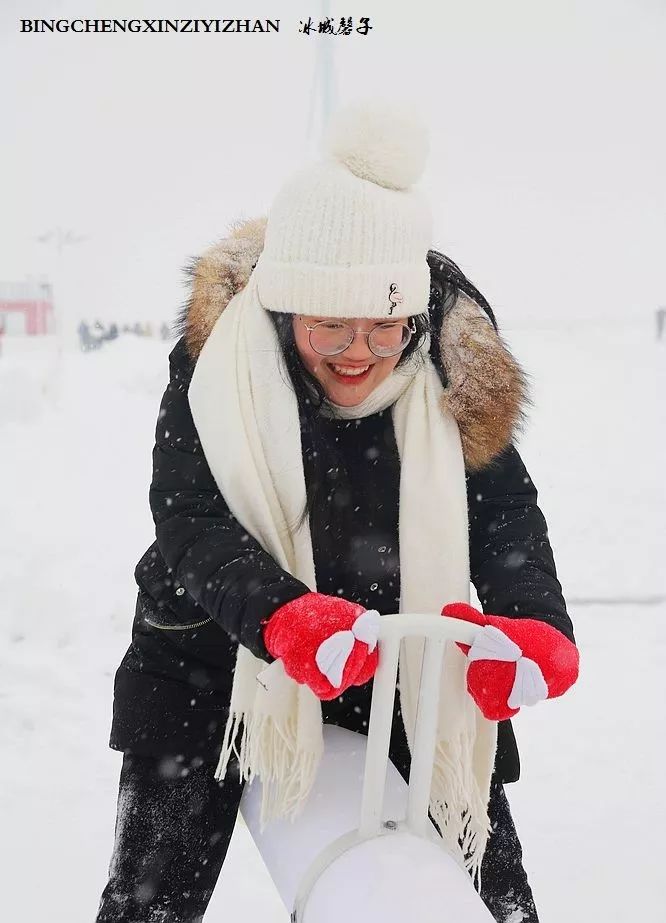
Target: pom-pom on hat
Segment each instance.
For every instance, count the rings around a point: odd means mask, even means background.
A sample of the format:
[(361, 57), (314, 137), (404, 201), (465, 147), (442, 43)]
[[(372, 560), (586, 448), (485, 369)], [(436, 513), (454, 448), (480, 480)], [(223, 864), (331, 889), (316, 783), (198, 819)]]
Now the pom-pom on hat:
[(293, 175), (279, 191), (268, 213), (264, 249), (255, 268), (258, 296), (266, 310), (332, 317), (365, 317), (386, 319), (409, 316), (427, 311), (430, 287), (427, 253), (431, 245), (432, 214), (424, 197), (412, 186), (422, 175), (428, 152), (428, 132), (423, 122), (402, 104), (367, 101), (336, 111), (325, 136), (325, 159)]

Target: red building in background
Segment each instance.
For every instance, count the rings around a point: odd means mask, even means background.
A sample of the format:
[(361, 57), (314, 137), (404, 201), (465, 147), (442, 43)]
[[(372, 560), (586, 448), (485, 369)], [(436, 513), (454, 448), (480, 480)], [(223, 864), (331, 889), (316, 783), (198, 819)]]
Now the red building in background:
[(55, 333), (55, 319), (52, 289), (50, 283), (37, 281), (0, 283), (0, 329), (6, 335), (30, 336)]

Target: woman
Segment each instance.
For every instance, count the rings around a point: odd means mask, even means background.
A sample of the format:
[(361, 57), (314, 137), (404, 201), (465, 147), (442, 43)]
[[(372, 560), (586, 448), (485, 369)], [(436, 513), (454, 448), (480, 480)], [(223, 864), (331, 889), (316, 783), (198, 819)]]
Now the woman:
[[(524, 704), (561, 694), (576, 678), (577, 654), (536, 491), (512, 442), (526, 400), (522, 372), (499, 338), (491, 308), (451, 261), (430, 248), (430, 215), (424, 200), (410, 188), (424, 168), (428, 140), (420, 123), (395, 108), (358, 106), (338, 113), (329, 132), (327, 159), (293, 176), (277, 196), (267, 220), (243, 222), (192, 266), (193, 285), (157, 426), (150, 497), (157, 538), (135, 568), (139, 591), (131, 645), (116, 675), (111, 747), (123, 751), (115, 848), (97, 921), (201, 921), (233, 831), (244, 779), (262, 778), (264, 818), (296, 813), (306, 800), (321, 754), (321, 723), (335, 723), (363, 733), (367, 727), (372, 677), (377, 664), (374, 612), (437, 611), (478, 622), (492, 651), (452, 649), (447, 657), (430, 811), (442, 834), (474, 875), (481, 871), (481, 895), (497, 921), (538, 919), (502, 784), (519, 778), (518, 754), (509, 719)], [(419, 651), (403, 645), (390, 756), (405, 778), (408, 773)], [(471, 577), (486, 615), (466, 604)]]

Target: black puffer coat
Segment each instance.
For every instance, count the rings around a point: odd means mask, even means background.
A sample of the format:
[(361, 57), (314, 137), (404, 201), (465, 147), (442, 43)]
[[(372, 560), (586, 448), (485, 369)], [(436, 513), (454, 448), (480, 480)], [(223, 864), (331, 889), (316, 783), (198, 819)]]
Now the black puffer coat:
[[(131, 644), (116, 674), (111, 747), (120, 750), (215, 760), (226, 721), (238, 641), (262, 659), (271, 660), (262, 641), (262, 624), (280, 605), (310, 590), (281, 567), (235, 519), (219, 491), (204, 456), (189, 409), (187, 393), (196, 358), (191, 330), (175, 347), (170, 357), (170, 381), (159, 410), (150, 500), (157, 536), (134, 571), (139, 588)], [(315, 510), (310, 522), (318, 591), (341, 596), (384, 613), (398, 611), (400, 591), (398, 535), (399, 464), (390, 410), (357, 420), (321, 420), (350, 474), (344, 492), (330, 491), (330, 504), (347, 504), (354, 528), (337, 531), (324, 510)], [(573, 638), (536, 490), (514, 446), (510, 442), (492, 461), (467, 474), (471, 576), (484, 610), (501, 616), (541, 618)], [(323, 705), (324, 720), (362, 731), (367, 727), (371, 683)], [(517, 779), (519, 771), (518, 754), (510, 722), (501, 722), (495, 771), (503, 782)], [(461, 410), (458, 418), (467, 460), (483, 451), (483, 421), (478, 413), (467, 426)], [(304, 434), (302, 448), (306, 481), (312, 468), (312, 445)], [(396, 706), (395, 730), (407, 750)], [(469, 413), (469, 400), (460, 402)]]

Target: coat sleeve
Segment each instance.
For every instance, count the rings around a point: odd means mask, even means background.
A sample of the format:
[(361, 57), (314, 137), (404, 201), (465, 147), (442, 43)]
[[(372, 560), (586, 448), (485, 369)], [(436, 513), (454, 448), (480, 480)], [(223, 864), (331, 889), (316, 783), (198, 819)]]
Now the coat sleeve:
[(308, 592), (309, 588), (280, 567), (270, 554), (235, 520), (217, 486), (204, 455), (190, 411), (187, 394), (194, 367), (181, 338), (170, 356), (170, 381), (161, 403), (153, 453), (153, 470), (149, 496), (159, 550), (180, 583), (201, 607), (235, 639), (263, 660), (272, 660), (265, 648), (261, 623), (281, 605)]
[(573, 628), (558, 579), (545, 518), (537, 503), (537, 490), (513, 444), (488, 467), (467, 477), (470, 536), (470, 559), (471, 577), (484, 612), (515, 618), (532, 618), (549, 623), (574, 642)]

